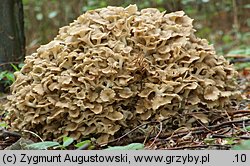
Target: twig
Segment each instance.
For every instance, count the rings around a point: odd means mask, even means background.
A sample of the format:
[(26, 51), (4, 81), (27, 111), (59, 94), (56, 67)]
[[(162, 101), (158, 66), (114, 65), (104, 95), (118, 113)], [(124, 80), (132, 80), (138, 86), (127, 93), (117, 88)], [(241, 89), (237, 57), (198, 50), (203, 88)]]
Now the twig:
[[(234, 117), (234, 113), (233, 116), (232, 114), (230, 118), (230, 116), (229, 114), (225, 109), (225, 114), (227, 115), (229, 122), (231, 122)], [(236, 127), (232, 122), (233, 129)], [(232, 129), (232, 135), (233, 133), (234, 129), (233, 131)], [(232, 119), (231, 118), (232, 117)]]
[(238, 138), (243, 139), (248, 139), (246, 140), (250, 139), (250, 136), (241, 136)]
[[(174, 137), (180, 137), (186, 135), (187, 133), (188, 132), (192, 131), (191, 134), (196, 134), (205, 133), (209, 133), (205, 131), (204, 132), (204, 127), (195, 127), (197, 128), (193, 128), (188, 131), (187, 131), (181, 132), (171, 136), (172, 137), (167, 138), (166, 140), (172, 139)], [(216, 129), (227, 126), (231, 126), (231, 124), (238, 123), (242, 123), (244, 121), (250, 121), (250, 119), (246, 119), (244, 120), (240, 120), (230, 121), (224, 122), (220, 124), (211, 126), (207, 126), (208, 129), (213, 130), (211, 129)]]
[[(181, 137), (185, 135), (191, 131), (191, 134), (198, 134), (205, 133), (209, 133), (209, 132), (204, 130), (204, 127), (194, 127), (196, 128), (192, 128), (186, 131), (180, 131), (179, 133), (173, 134), (169, 137), (164, 140), (169, 140), (173, 138), (180, 137)], [(250, 121), (250, 119), (246, 119), (244, 120), (240, 120), (230, 121), (224, 122), (220, 124), (211, 126), (207, 126), (210, 130), (214, 129), (218, 129), (222, 127), (229, 127), (227, 126), (231, 127), (231, 124), (234, 123), (242, 123), (244, 121)], [(165, 136), (170, 135), (169, 133), (165, 135), (159, 137), (163, 138)]]
[[(216, 132), (222, 134), (223, 135), (227, 133), (231, 130), (231, 127), (227, 127), (229, 128), (220, 129), (219, 132), (218, 131)], [(221, 129), (221, 133), (220, 131)]]
[(237, 123), (242, 123), (243, 121), (247, 122), (250, 121), (250, 118), (246, 119), (240, 120), (236, 120), (223, 122), (219, 124), (211, 126), (208, 126), (209, 129), (212, 129), (219, 128), (223, 126), (227, 126)]
[(185, 131), (187, 132), (178, 133), (174, 135), (169, 136), (171, 137), (165, 138), (165, 141), (170, 140), (174, 138), (182, 137), (190, 133), (191, 135), (198, 134), (202, 134), (209, 133), (209, 131), (202, 129), (204, 130), (200, 130), (189, 132)]
[(126, 136), (136, 130), (143, 126), (151, 123), (152, 122), (147, 122), (149, 123), (142, 124), (138, 126), (126, 133), (120, 137), (114, 140), (115, 141), (120, 141), (120, 139), (124, 138)]
[(23, 132), (31, 133), (33, 135), (37, 137), (43, 142), (45, 141), (37, 134), (31, 131), (27, 130), (23, 130)]
[(217, 134), (213, 134), (212, 136), (211, 134), (211, 138), (232, 138), (232, 136), (226, 135)]
[(145, 137), (144, 142), (143, 140), (143, 144), (145, 144), (147, 140), (154, 128), (153, 127)]
[(213, 131), (207, 128), (201, 121), (197, 119), (197, 120), (207, 131), (212, 132), (213, 132)]
[(234, 137), (227, 135), (214, 134), (210, 136), (213, 138), (229, 138), (242, 139), (250, 139), (250, 136), (244, 136)]
[(246, 114), (244, 113), (249, 113), (250, 115), (250, 110), (239, 110), (237, 111), (232, 111), (228, 112), (229, 115), (242, 114), (240, 113)]
[[(187, 129), (190, 133), (190, 130), (186, 127), (181, 127), (172, 132), (171, 136), (169, 137), (171, 137), (177, 133), (178, 135), (178, 133), (182, 133), (182, 130), (181, 132), (177, 132), (182, 129)], [(186, 131), (185, 130), (185, 132), (186, 132)]]
[(152, 145), (153, 147), (153, 145), (156, 141), (156, 140), (160, 135), (162, 131), (162, 122), (159, 122), (160, 126), (159, 132), (157, 134), (152, 142), (148, 147), (149, 149)]
[(249, 58), (249, 56), (244, 54), (228, 54), (223, 56), (226, 58), (237, 58), (235, 59), (242, 58)]
[(238, 59), (233, 59), (229, 61), (232, 63), (241, 63), (250, 62), (250, 58), (236, 58)]
[(232, 120), (228, 112), (226, 110), (224, 111), (229, 121), (233, 121)]
[[(191, 132), (192, 135), (197, 134), (202, 134), (209, 133), (209, 131), (203, 129), (206, 129), (203, 127), (193, 127), (195, 128), (188, 129), (185, 131), (162, 133), (157, 137), (166, 141), (175, 138), (181, 137), (187, 135), (187, 133)], [(143, 142), (145, 138), (145, 136), (139, 136), (135, 138), (132, 139), (120, 140), (130, 133), (143, 126), (151, 123), (160, 123), (158, 122), (149, 122), (138, 126), (129, 132), (122, 136), (109, 142), (108, 143), (108, 144), (113, 145), (120, 145), (129, 143), (137, 141), (139, 142)], [(227, 121), (216, 125), (208, 126), (206, 127), (210, 130), (217, 130), (223, 127), (232, 127), (232, 124), (242, 123), (243, 121), (247, 122), (250, 121), (250, 118), (242, 120)], [(154, 137), (153, 136), (149, 136), (150, 139)]]
[(156, 121), (150, 121), (152, 122), (148, 122), (140, 125), (131, 130), (120, 137), (116, 139), (112, 140), (107, 143), (102, 144), (99, 146), (103, 146), (110, 143), (117, 142), (118, 142), (123, 138), (129, 134), (143, 126), (147, 125), (151, 123), (160, 123)]
[(191, 140), (179, 142), (178, 141), (177, 146), (183, 146), (188, 144), (192, 144), (194, 142), (191, 138)]
[(166, 150), (177, 150), (186, 149), (201, 148), (207, 148), (211, 146), (223, 147), (227, 148), (231, 148), (231, 146), (229, 145), (213, 144), (208, 144), (210, 145), (196, 145), (188, 146), (176, 147), (166, 148)]

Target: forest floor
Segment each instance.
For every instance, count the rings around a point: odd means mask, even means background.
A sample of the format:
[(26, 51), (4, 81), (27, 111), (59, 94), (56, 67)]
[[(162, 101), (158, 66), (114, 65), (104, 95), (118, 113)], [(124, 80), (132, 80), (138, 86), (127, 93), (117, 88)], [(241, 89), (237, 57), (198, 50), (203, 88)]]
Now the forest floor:
[[(237, 109), (230, 112), (226, 111), (222, 116), (224, 116), (224, 120), (219, 123), (210, 124), (209, 126), (206, 126), (201, 123), (201, 125), (197, 127), (186, 129), (188, 128), (180, 128), (174, 132), (166, 133), (162, 132), (162, 127), (163, 126), (159, 125), (157, 134), (153, 136), (146, 136), (138, 137), (132, 140), (122, 136), (114, 141), (107, 145), (114, 146), (127, 145), (135, 142), (143, 144), (145, 149), (164, 149), (169, 150), (192, 149), (224, 149), (222, 150), (230, 149), (234, 146), (238, 144), (250, 139), (250, 68), (245, 68), (238, 71), (239, 73), (238, 82), (242, 93), (243, 99), (238, 105)], [(13, 132), (7, 127), (3, 125), (3, 122), (0, 127), (0, 150), (8, 147), (12, 149), (23, 149), (23, 145), (28, 144), (33, 141), (27, 139), (21, 134)], [(0, 97), (0, 110), (4, 111), (2, 105), (7, 102), (6, 101), (7, 94), (2, 94)], [(245, 149), (250, 149), (249, 143), (242, 147), (238, 146), (238, 148)], [(65, 149), (77, 149), (73, 146), (69, 146)], [(91, 148), (98, 149), (103, 149), (103, 147), (93, 147)], [(21, 143), (15, 143), (19, 140), (22, 140)], [(88, 147), (85, 147), (81, 149), (88, 149)], [(27, 140), (23, 142), (23, 140)]]

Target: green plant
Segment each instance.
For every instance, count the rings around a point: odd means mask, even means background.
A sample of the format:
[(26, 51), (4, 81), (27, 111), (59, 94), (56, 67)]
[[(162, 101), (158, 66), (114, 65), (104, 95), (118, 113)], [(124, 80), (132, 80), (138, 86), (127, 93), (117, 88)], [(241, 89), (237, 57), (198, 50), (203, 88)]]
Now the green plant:
[(14, 70), (14, 71), (13, 73), (13, 71), (9, 71), (5, 70), (6, 71), (0, 71), (0, 84), (3, 85), (4, 89), (5, 88), (11, 85), (15, 80), (15, 79), (14, 72), (16, 71), (19, 71), (22, 67), (25, 64), (21, 63), (17, 65), (15, 65), (11, 63), (10, 65), (11, 65)]
[(245, 130), (250, 131), (250, 126), (246, 126), (245, 129)]
[(205, 138), (204, 141), (204, 143), (209, 144), (207, 145), (214, 144), (216, 140), (213, 138)]
[(224, 144), (227, 145), (231, 145), (235, 144), (237, 139), (232, 137), (230, 138), (224, 138), (223, 141), (224, 139)]
[(250, 46), (247, 46), (243, 45), (239, 47), (231, 50), (227, 53), (230, 55), (238, 55), (236, 54), (245, 55), (249, 55), (250, 57)]
[(4, 122), (0, 122), (0, 129), (1, 127), (4, 128), (8, 128), (10, 126), (8, 124)]
[(232, 147), (232, 150), (250, 150), (250, 140), (245, 140), (247, 141), (243, 141), (239, 144)]
[(59, 142), (53, 141), (46, 141), (35, 143), (28, 145), (27, 144), (27, 148), (41, 150), (45, 150), (49, 148), (58, 149), (64, 150), (70, 145), (73, 143), (74, 139), (70, 137), (63, 137), (63, 141), (61, 145)]
[(80, 142), (75, 145), (74, 146), (79, 149), (88, 149), (89, 150), (94, 149), (94, 145), (92, 145), (91, 140), (85, 140), (81, 142)]
[(48, 150), (46, 149), (50, 148), (60, 145), (58, 142), (50, 141), (43, 141), (45, 142), (40, 142), (27, 145), (26, 148), (30, 149), (41, 150)]
[(104, 150), (143, 150), (144, 148), (144, 144), (138, 143), (131, 143), (131, 144), (124, 146), (119, 146), (109, 147), (106, 149)]
[[(245, 45), (242, 45), (238, 47), (233, 49), (228, 52), (228, 55), (235, 55), (240, 57), (241, 56), (248, 58), (250, 58), (250, 47)], [(241, 70), (245, 68), (249, 68), (250, 66), (250, 62), (248, 61), (245, 62), (237, 63), (236, 62), (235, 67), (237, 70)]]
[(5, 87), (6, 87), (12, 84), (15, 80), (14, 73), (9, 71), (0, 71), (0, 83)]

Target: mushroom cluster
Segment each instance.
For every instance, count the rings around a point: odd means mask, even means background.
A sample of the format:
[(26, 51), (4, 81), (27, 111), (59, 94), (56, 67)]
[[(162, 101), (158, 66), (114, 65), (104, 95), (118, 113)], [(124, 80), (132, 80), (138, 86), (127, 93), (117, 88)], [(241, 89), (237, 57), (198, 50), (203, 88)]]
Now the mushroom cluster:
[[(221, 56), (217, 56), (213, 47), (206, 40), (195, 37), (192, 21), (183, 11), (179, 11), (171, 13), (165, 13), (153, 8), (144, 9), (138, 12), (136, 5), (131, 5), (126, 8), (118, 7), (108, 7), (89, 11), (79, 17), (72, 23), (67, 26), (60, 28), (59, 33), (52, 41), (45, 45), (40, 46), (35, 53), (26, 57), (25, 64), (21, 70), (15, 73), (16, 80), (12, 86), (12, 93), (8, 98), (8, 102), (5, 107), (8, 112), (6, 119), (14, 130), (26, 129), (35, 132), (48, 140), (57, 139), (61, 136), (68, 136), (77, 140), (88, 137), (96, 137), (98, 143), (106, 142), (125, 131), (141, 124), (153, 121), (162, 121), (175, 116), (183, 117), (172, 123), (180, 126), (191, 120), (185, 117), (193, 113), (196, 118), (203, 116), (209, 111), (214, 115), (217, 110), (232, 107), (233, 101), (241, 97), (234, 78), (237, 73), (229, 63)], [(209, 122), (209, 114), (204, 121)]]

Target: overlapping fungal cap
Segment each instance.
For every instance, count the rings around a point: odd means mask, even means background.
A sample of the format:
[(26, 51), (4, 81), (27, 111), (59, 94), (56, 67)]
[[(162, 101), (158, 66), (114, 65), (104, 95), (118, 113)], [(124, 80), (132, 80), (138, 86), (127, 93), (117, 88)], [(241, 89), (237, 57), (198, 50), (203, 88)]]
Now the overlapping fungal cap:
[(236, 73), (232, 66), (221, 56), (216, 55), (213, 47), (205, 40), (195, 36), (192, 24), (192, 20), (181, 11), (166, 14), (155, 9), (151, 8), (138, 11), (136, 5), (131, 5), (126, 8), (118, 7), (110, 7), (89, 11), (79, 17), (68, 26), (62, 27), (54, 40), (38, 48), (36, 52), (26, 57), (25, 64), (20, 72), (15, 73), (16, 80), (12, 87), (12, 94), (8, 98), (6, 108), (9, 112), (6, 118), (11, 125), (13, 129), (20, 130), (26, 129), (37, 133), (47, 140), (56, 139), (63, 135), (75, 138), (77, 140), (88, 137), (96, 137), (98, 143), (103, 143), (122, 133), (127, 129), (131, 129), (145, 122), (158, 121), (177, 116), (181, 119), (174, 118), (173, 124), (181, 126), (191, 121), (187, 115), (200, 119), (206, 124), (212, 118), (205, 112), (231, 107), (233, 99), (240, 98), (234, 78)]

